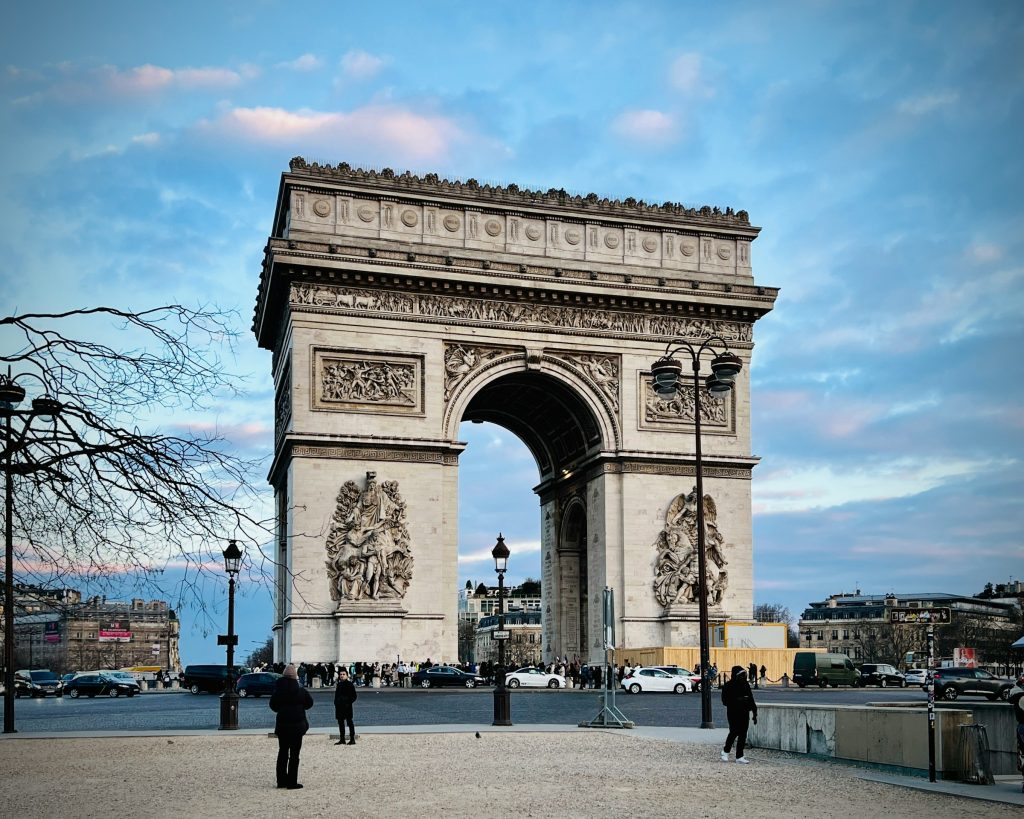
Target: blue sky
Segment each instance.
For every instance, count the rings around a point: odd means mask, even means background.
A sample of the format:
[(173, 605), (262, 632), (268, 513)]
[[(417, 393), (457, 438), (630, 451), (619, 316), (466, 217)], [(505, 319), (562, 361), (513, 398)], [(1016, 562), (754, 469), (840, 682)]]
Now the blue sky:
[[(248, 3), (15, 3), (0, 34), (0, 250), (5, 261), (0, 278), (5, 309), (45, 310), (103, 303), (132, 308), (204, 300), (237, 309), (246, 329), (281, 172), (293, 156), (639, 199), (743, 207), (764, 230), (752, 249), (757, 281), (783, 288), (775, 311), (756, 325), (753, 367), (753, 449), (763, 460), (754, 477), (756, 598), (789, 605), (795, 616), (809, 602), (841, 590), (978, 592), (986, 582), (1020, 577), (1024, 565), (1022, 332), (1024, 5), (989, 3), (521, 3), (499, 8), (476, 3)], [(513, 547), (512, 579), (539, 572), (536, 470), (524, 448), (500, 428), (465, 428), (462, 578), (491, 580), (490, 562), (478, 559), (502, 529)], [(246, 453), (269, 453), (272, 435), (268, 355), (246, 339), (236, 365), (251, 378), (247, 400), (222, 402), (193, 424), (216, 424)], [(242, 648), (269, 633), (269, 600), (249, 583), (242, 601)], [(221, 656), (186, 609), (183, 654), (189, 662)], [(206, 592), (213, 607), (222, 606), (223, 588), (213, 581)]]

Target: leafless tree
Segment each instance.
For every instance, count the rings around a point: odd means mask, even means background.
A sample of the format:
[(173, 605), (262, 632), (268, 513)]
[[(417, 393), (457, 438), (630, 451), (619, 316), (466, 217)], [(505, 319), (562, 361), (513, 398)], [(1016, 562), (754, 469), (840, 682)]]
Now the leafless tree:
[(757, 622), (768, 623), (785, 623), (787, 627), (787, 647), (799, 647), (799, 633), (791, 621), (790, 608), (779, 603), (764, 603), (755, 605), (754, 610), (754, 618)]
[[(270, 526), (262, 517), (270, 506), (262, 486), (261, 458), (241, 457), (217, 430), (188, 422), (221, 400), (240, 395), (243, 382), (224, 365), (238, 335), (233, 312), (169, 305), (136, 312), (109, 307), (0, 316), (0, 365), (34, 396), (47, 395), (61, 402), (63, 411), (51, 421), (36, 417), (3, 435), (3, 452), (13, 448), (15, 565), (19, 580), (42, 585), (112, 585), (131, 573), (134, 586), (149, 587), (205, 614), (203, 586), (211, 571), (220, 576), (221, 551), (228, 536), (246, 543), (250, 570), (263, 577), (263, 545), (271, 539)], [(160, 575), (170, 566), (181, 570), (174, 589), (163, 588)]]
[(274, 639), (271, 635), (262, 646), (251, 652), (245, 662), (245, 665), (251, 668), (268, 664), (273, 663), (274, 643)]

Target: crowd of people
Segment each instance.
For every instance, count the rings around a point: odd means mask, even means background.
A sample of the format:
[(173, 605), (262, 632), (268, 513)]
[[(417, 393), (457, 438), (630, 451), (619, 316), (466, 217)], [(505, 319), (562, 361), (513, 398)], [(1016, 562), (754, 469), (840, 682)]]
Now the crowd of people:
[[(386, 687), (402, 685), (406, 677), (436, 664), (429, 659), (411, 663), (400, 660), (394, 663), (366, 662), (335, 663), (327, 662), (306, 663), (302, 661), (296, 665), (298, 682), (303, 686), (315, 687), (317, 678), (321, 687), (335, 687), (340, 670), (345, 670), (350, 681), (356, 687)], [(524, 665), (564, 677), (568, 688), (591, 689), (602, 689), (605, 683), (605, 665), (583, 663), (577, 658), (561, 657), (547, 663), (539, 662)], [(449, 663), (450, 667), (481, 676), (490, 684), (495, 684), (497, 664), (486, 661), (481, 663)], [(757, 667), (755, 663), (750, 663), (746, 670), (749, 683), (756, 689), (767, 681), (767, 670), (764, 665)], [(615, 682), (617, 686), (636, 666), (629, 658), (625, 663), (614, 668)], [(706, 678), (710, 680), (712, 686), (720, 688), (726, 680), (713, 663), (707, 670)], [(282, 673), (286, 667), (284, 663), (269, 663), (252, 670)], [(506, 666), (506, 671), (512, 671), (525, 666), (517, 664)], [(693, 668), (694, 675), (701, 676), (701, 668), (699, 664)]]

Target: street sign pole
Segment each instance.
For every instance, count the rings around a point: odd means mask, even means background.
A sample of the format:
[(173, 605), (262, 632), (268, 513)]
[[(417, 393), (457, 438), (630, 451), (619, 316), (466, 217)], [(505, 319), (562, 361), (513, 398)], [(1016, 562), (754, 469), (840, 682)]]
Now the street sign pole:
[(610, 587), (605, 587), (603, 601), (603, 618), (605, 666), (603, 675), (603, 689), (601, 697), (601, 712), (592, 720), (579, 723), (579, 727), (597, 727), (634, 728), (634, 723), (626, 718), (615, 706), (615, 696), (617, 684), (614, 657), (615, 646), (614, 613), (614, 593)]
[[(927, 709), (928, 725), (929, 782), (936, 782), (935, 741), (935, 696), (934, 675), (930, 672), (928, 678), (928, 704)], [(929, 672), (934, 666), (934, 627), (929, 623), (927, 631), (927, 646), (929, 661)]]

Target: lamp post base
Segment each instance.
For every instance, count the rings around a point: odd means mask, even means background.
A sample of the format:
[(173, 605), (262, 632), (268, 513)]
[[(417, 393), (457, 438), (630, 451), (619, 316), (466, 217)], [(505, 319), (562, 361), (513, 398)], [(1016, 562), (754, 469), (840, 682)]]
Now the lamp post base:
[(494, 690), (493, 726), (512, 726), (510, 703), (510, 695), (508, 689), (503, 686)]
[(220, 700), (220, 721), (219, 730), (238, 730), (238, 705), (239, 697), (234, 691), (222, 693)]

